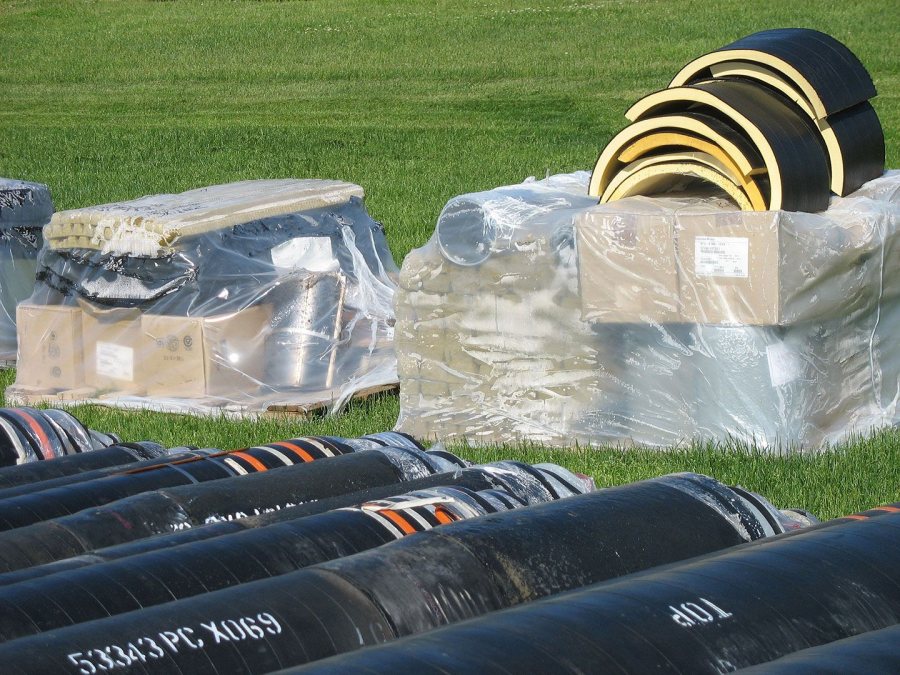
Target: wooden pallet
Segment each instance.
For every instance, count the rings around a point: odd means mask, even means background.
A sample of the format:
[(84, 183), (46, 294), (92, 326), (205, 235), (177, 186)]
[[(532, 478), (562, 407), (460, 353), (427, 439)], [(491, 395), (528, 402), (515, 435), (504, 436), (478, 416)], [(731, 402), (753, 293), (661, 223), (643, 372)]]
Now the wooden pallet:
[[(333, 404), (333, 399), (300, 405), (285, 404), (281, 405), (269, 405), (263, 416), (268, 417), (294, 417), (307, 418), (324, 415)], [(399, 392), (399, 383), (390, 383), (392, 384), (379, 385), (361, 389), (351, 397), (350, 402), (360, 402), (378, 394)]]

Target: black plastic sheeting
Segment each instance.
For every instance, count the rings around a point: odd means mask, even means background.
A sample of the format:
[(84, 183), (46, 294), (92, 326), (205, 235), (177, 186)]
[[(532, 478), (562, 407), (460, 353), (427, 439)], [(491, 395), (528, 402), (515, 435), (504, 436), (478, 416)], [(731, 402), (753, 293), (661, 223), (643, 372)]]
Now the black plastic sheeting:
[(388, 645), (343, 656), (291, 672), (348, 673), (413, 673), (619, 672), (721, 673), (777, 659), (794, 652), (900, 622), (900, 513), (895, 509), (869, 512), (872, 517), (839, 519), (797, 532), (573, 592)]
[(17, 408), (0, 408), (0, 466), (7, 467), (42, 460), (48, 460), (90, 451), (118, 442), (118, 438), (112, 435), (93, 432), (85, 428), (80, 421), (65, 411), (52, 409), (42, 410), (26, 407)]
[(144, 441), (135, 443), (122, 443), (89, 452), (61, 457), (47, 462), (33, 462), (25, 464), (0, 468), (0, 500), (11, 495), (6, 495), (5, 489), (34, 484), (46, 480), (80, 474), (103, 468), (117, 467), (163, 456), (167, 452), (163, 446), (152, 442)]
[(720, 483), (695, 474), (680, 474), (599, 491), (529, 508), (493, 514), (416, 534), (375, 549), (277, 577), (0, 644), (0, 660), (7, 672), (51, 672), (63, 669), (87, 674), (103, 665), (110, 671), (135, 666), (146, 672), (223, 673), (262, 673), (377, 644), (616, 576), (732, 546), (764, 535), (773, 529), (759, 511)]
[(328, 462), (311, 462), (283, 468), (287, 473), (281, 477), (262, 472), (211, 484), (189, 485), (139, 494), (60, 518), (52, 519), (0, 533), (0, 570), (7, 572), (76, 556), (94, 548), (101, 548), (188, 527), (211, 517), (240, 517), (239, 509), (277, 508), (286, 504), (299, 503), (373, 486), (390, 484), (452, 469), (453, 465), (442, 457), (434, 457), (423, 451), (401, 448), (380, 448), (334, 457)]
[[(519, 462), (504, 461), (483, 466), (460, 469), (450, 473), (441, 473), (404, 482), (400, 485), (392, 483), (341, 494), (276, 510), (256, 516), (216, 522), (176, 532), (149, 537), (88, 551), (77, 556), (0, 574), (0, 587), (61, 572), (141, 554), (214, 538), (255, 528), (286, 522), (336, 509), (394, 496), (400, 487), (406, 491), (422, 490), (445, 485), (455, 485), (478, 491), (496, 488), (524, 492), (522, 471), (539, 483), (541, 489), (535, 488), (535, 499), (547, 492), (558, 495), (573, 491), (582, 491), (583, 478), (573, 478), (569, 472), (554, 465), (530, 465)], [(438, 455), (450, 460), (453, 455), (432, 450), (429, 455)], [(367, 482), (375, 482), (369, 472), (366, 476)], [(349, 480), (356, 481), (358, 477), (348, 476)]]
[[(549, 491), (528, 470), (511, 465), (458, 472), (458, 480), (472, 484), (494, 485), (497, 467), (506, 475), (517, 472), (516, 480), (506, 480), (503, 486), (475, 491), (458, 484), (410, 492), (381, 500), (369, 501), (356, 508), (345, 508), (278, 524), (110, 562), (0, 589), (0, 641), (139, 609), (292, 572), (303, 567), (365, 551), (436, 526), (578, 494), (588, 488), (583, 482), (578, 491)], [(404, 489), (404, 485), (394, 485), (395, 495)], [(454, 474), (444, 474), (445, 480), (454, 481)]]
[(895, 625), (890, 627), (799, 651), (784, 657), (739, 671), (745, 675), (874, 675), (880, 673), (900, 673), (900, 625)]
[(220, 452), (156, 465), (150, 470), (135, 467), (95, 480), (71, 484), (62, 489), (56, 487), (14, 497), (8, 497), (0, 501), (0, 530), (8, 530), (70, 514), (144, 492), (182, 485), (187, 485), (274, 469), (315, 460), (355, 452), (351, 440), (320, 437), (309, 437), (288, 440), (231, 452)]

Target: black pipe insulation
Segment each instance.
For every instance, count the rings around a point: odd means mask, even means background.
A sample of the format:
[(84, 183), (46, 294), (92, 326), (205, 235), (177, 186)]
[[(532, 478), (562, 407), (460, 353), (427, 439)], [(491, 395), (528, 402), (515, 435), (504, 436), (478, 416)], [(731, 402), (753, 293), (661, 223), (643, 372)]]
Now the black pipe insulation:
[(6, 489), (27, 485), (31, 486), (46, 480), (85, 473), (98, 469), (116, 467), (162, 456), (166, 453), (166, 448), (156, 443), (145, 441), (134, 443), (122, 443), (83, 453), (69, 455), (45, 462), (36, 462), (0, 468), (0, 499), (14, 494), (6, 495)]
[[(358, 448), (382, 447), (385, 442), (377, 439), (340, 439), (329, 437), (307, 437), (278, 442), (231, 452), (220, 452), (156, 465), (150, 471), (132, 467), (98, 479), (30, 493), (0, 500), (0, 532), (67, 515), (148, 491), (250, 474), (354, 452)], [(409, 440), (399, 434), (394, 434), (408, 444)]]
[(900, 624), (877, 630), (864, 633), (851, 637), (795, 652), (775, 660), (740, 670), (743, 675), (866, 675), (900, 673)]
[(104, 434), (87, 429), (73, 416), (65, 411), (52, 409), (41, 410), (28, 407), (0, 408), (0, 466), (4, 467), (41, 460), (49, 460), (73, 454), (91, 451), (119, 442), (119, 438), (111, 434)]
[[(272, 525), (396, 495), (400, 486), (405, 491), (423, 490), (444, 485), (455, 485), (477, 491), (498, 488), (516, 491), (527, 496), (529, 503), (548, 500), (543, 496), (548, 493), (558, 496), (575, 491), (583, 493), (588, 478), (575, 476), (561, 467), (550, 464), (530, 465), (518, 462), (505, 461), (481, 466), (460, 469), (405, 481), (400, 485), (391, 483), (349, 492), (338, 492), (359, 487), (359, 477), (348, 472), (343, 474), (346, 485), (332, 483), (333, 496), (273, 510), (257, 515), (234, 519), (218, 519), (214, 522), (167, 534), (163, 534), (87, 551), (83, 554), (0, 574), (0, 587), (65, 571), (222, 536), (250, 529)], [(370, 470), (362, 474), (367, 485), (378, 482), (378, 473)], [(429, 456), (434, 454), (450, 460), (453, 456), (448, 453), (429, 451)], [(87, 545), (88, 539), (82, 536), (79, 540)], [(523, 472), (531, 476), (523, 478)]]
[[(509, 463), (502, 468), (506, 473), (518, 472), (517, 479), (502, 486), (475, 491), (459, 485), (444, 486), (397, 495), (406, 486), (394, 485), (394, 496), (299, 519), (123, 559), (0, 588), (0, 641), (141, 609), (258, 580), (283, 575), (314, 564), (358, 553), (437, 526), (582, 493), (589, 487), (583, 482), (574, 490), (550, 491), (527, 470)], [(465, 482), (491, 485), (490, 469), (467, 469)], [(380, 454), (376, 450), (356, 456)], [(48, 603), (53, 604), (53, 612), (47, 612)], [(575, 485), (580, 482), (570, 473)], [(480, 474), (480, 480), (469, 479)]]
[(765, 662), (762, 672), (769, 672), (770, 661), (788, 654), (900, 623), (900, 510), (896, 506), (862, 516), (838, 519), (801, 531), (768, 539), (570, 592), (431, 632), (285, 672), (346, 673), (414, 673), (422, 675), (468, 672), (474, 668), (480, 673), (548, 672), (561, 673), (614, 672), (724, 673)]
[(101, 548), (190, 527), (210, 517), (240, 515), (235, 509), (271, 508), (327, 497), (340, 492), (351, 492), (361, 488), (389, 484), (456, 468), (445, 459), (419, 450), (380, 447), (358, 453), (334, 456), (332, 461), (301, 464), (283, 468), (292, 470), (280, 479), (263, 472), (204, 484), (188, 485), (138, 494), (66, 516), (0, 532), (0, 571), (7, 572), (76, 556), (96, 548)]
[(263, 673), (398, 638), (616, 576), (714, 551), (781, 531), (788, 520), (767, 504), (767, 513), (716, 481), (694, 474), (677, 474), (460, 522), (394, 541), (381, 547), (279, 576), (0, 644), (0, 661), (8, 672), (82, 672), (135, 668), (144, 672)]

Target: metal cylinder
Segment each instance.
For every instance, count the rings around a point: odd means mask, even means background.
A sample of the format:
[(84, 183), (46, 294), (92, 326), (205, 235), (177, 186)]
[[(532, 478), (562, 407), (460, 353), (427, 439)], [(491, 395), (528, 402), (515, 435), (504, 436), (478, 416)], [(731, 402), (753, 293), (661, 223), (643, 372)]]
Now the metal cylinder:
[(121, 662), (136, 663), (146, 672), (262, 673), (383, 642), (609, 578), (731, 546), (772, 533), (773, 527), (754, 505), (714, 480), (692, 474), (681, 474), (576, 496), (568, 499), (490, 515), (417, 534), (374, 549), (284, 575), (17, 640), (0, 645), (0, 663), (49, 672), (66, 668), (135, 646), (136, 652)]
[(268, 295), (268, 300), (274, 304), (270, 331), (265, 342), (266, 373), (265, 384), (279, 390), (288, 389), (321, 390), (331, 388), (334, 373), (346, 282), (341, 273), (314, 273), (302, 276), (291, 277), (279, 283)]
[[(900, 576), (896, 563), (900, 556), (900, 508), (831, 521), (795, 533), (756, 542), (678, 564), (595, 585), (370, 650), (364, 650), (290, 672), (344, 673), (428, 673), (467, 672), (477, 664), (478, 673), (541, 672), (617, 672), (724, 673), (763, 663), (760, 672), (771, 672), (769, 661), (805, 649), (900, 623)], [(865, 672), (893, 672), (876, 668)]]
[[(507, 474), (517, 473), (517, 480), (507, 480), (495, 488), (491, 472), (475, 468), (444, 475), (451, 484), (402, 494), (403, 485), (394, 485), (395, 495), (316, 515), (92, 566), (0, 589), (0, 641), (151, 606), (283, 574), (311, 565), (364, 551), (437, 526), (581, 493), (589, 487), (585, 484), (558, 492), (548, 490), (532, 473), (550, 473), (545, 469), (528, 469), (508, 463), (503, 468)], [(475, 491), (453, 481), (486, 485), (483, 490)], [(48, 614), (45, 599), (52, 597), (56, 610)], [(366, 455), (381, 454), (375, 450)]]

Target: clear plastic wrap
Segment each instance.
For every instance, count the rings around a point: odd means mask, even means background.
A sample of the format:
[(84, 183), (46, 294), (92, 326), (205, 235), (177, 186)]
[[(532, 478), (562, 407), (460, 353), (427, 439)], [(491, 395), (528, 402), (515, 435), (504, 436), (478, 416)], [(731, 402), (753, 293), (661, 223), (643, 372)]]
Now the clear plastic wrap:
[(18, 308), (20, 348), (16, 383), (6, 391), (11, 400), (75, 400), (188, 413), (258, 413), (270, 408), (326, 402), (338, 408), (359, 390), (397, 382), (392, 303), (398, 271), (386, 243), (383, 227), (366, 213), (361, 187), (337, 181), (288, 179), (248, 181), (57, 213), (45, 229), (46, 244), (39, 255), (35, 293)]
[(42, 244), (42, 227), (49, 221), (54, 209), (48, 186), (41, 184), (12, 179), (0, 178), (0, 364), (10, 363), (16, 360), (16, 305), (30, 296), (34, 289), (37, 254)]
[(463, 439), (476, 444), (530, 440), (559, 446), (577, 443), (669, 446), (697, 439), (740, 440), (768, 449), (813, 448), (899, 421), (900, 359), (895, 336), (900, 326), (900, 171), (890, 171), (817, 214), (776, 211), (743, 213), (718, 195), (679, 194), (656, 198), (635, 197), (600, 206), (587, 195), (588, 173), (580, 172), (453, 198), (442, 212), (432, 239), (404, 260), (396, 302), (401, 408), (397, 429), (424, 438)]

